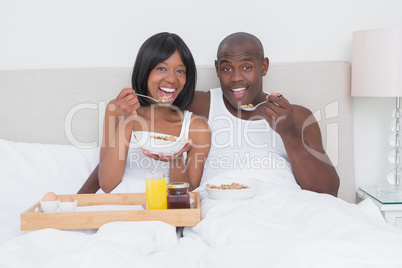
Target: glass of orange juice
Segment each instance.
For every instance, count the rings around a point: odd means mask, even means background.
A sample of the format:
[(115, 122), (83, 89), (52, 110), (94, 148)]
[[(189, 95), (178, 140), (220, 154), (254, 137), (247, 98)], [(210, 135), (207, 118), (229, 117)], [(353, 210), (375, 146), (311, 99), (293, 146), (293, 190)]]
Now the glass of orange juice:
[(163, 172), (151, 172), (146, 174), (146, 205), (147, 209), (167, 209), (167, 183), (166, 174)]

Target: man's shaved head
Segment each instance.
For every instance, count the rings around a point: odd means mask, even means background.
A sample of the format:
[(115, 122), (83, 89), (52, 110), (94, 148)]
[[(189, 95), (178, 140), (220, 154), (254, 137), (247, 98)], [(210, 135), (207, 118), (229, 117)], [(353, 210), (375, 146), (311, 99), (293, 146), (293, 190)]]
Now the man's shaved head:
[(263, 46), (260, 40), (255, 36), (251, 34), (243, 32), (239, 32), (231, 34), (222, 40), (218, 47), (217, 53), (217, 57), (218, 61), (223, 55), (225, 49), (230, 46), (240, 46), (240, 47), (246, 44), (251, 44), (253, 48), (253, 53), (257, 59), (258, 58), (263, 59), (264, 57), (264, 51)]

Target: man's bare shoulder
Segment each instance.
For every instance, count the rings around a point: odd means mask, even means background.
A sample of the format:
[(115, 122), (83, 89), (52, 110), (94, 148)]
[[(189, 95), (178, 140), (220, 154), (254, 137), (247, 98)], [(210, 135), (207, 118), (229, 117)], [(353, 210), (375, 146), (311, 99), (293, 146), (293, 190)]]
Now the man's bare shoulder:
[[(294, 110), (295, 118), (297, 122), (302, 124), (306, 122), (306, 120), (310, 118), (313, 114), (310, 109), (307, 108), (303, 106), (299, 105), (294, 105), (294, 104), (292, 105)], [(312, 120), (315, 121), (315, 120), (316, 119)]]
[(307, 115), (307, 114), (311, 114), (312, 113), (311, 110), (306, 107), (299, 105), (295, 104), (292, 104), (293, 107), (295, 112), (297, 113), (301, 113)]
[(195, 94), (194, 99), (191, 105), (188, 109), (189, 111), (193, 112), (193, 113), (203, 117), (208, 118), (209, 114), (210, 102), (210, 92), (196, 91)]

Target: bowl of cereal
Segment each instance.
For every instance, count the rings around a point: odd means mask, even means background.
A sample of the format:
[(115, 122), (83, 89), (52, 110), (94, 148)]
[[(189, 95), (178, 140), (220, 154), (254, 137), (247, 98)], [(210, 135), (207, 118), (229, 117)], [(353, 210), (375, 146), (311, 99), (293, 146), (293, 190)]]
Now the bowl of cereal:
[(154, 154), (158, 154), (161, 153), (167, 156), (173, 155), (180, 151), (188, 142), (187, 140), (183, 140), (178, 137), (170, 135), (152, 132), (142, 131), (134, 131), (133, 134), (140, 147)]
[(210, 198), (220, 200), (224, 199), (235, 200), (240, 200), (249, 199), (254, 197), (259, 188), (259, 184), (250, 180), (241, 180), (237, 181), (228, 181), (226, 182), (212, 181), (205, 184), (205, 188)]

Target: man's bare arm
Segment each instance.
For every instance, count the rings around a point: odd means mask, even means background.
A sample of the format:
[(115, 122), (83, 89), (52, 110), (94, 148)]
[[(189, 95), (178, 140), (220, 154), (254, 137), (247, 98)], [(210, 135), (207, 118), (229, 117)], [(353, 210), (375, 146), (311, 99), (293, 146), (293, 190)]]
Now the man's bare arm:
[(210, 102), (210, 93), (208, 92), (197, 91), (196, 90), (194, 99), (191, 105), (188, 109), (190, 111), (197, 115), (204, 117), (208, 119), (209, 114)]
[(273, 130), (277, 132), (281, 137), (283, 141), (297, 182), (302, 189), (309, 190), (321, 193), (326, 193), (337, 196), (339, 185), (339, 177), (323, 147), (321, 134), (319, 126), (310, 110), (304, 107), (290, 104), (286, 98), (277, 96), (273, 94), (268, 97), (268, 101), (265, 108), (264, 115)]
[(306, 108), (299, 106), (295, 106), (296, 122), (299, 127), (299, 132), (295, 135), (283, 135), (282, 139), (283, 139), (292, 167), (296, 180), (302, 189), (309, 190), (321, 193), (326, 193), (337, 196), (339, 187), (339, 177), (331, 161), (323, 148), (321, 132), (319, 126), (311, 112)]

